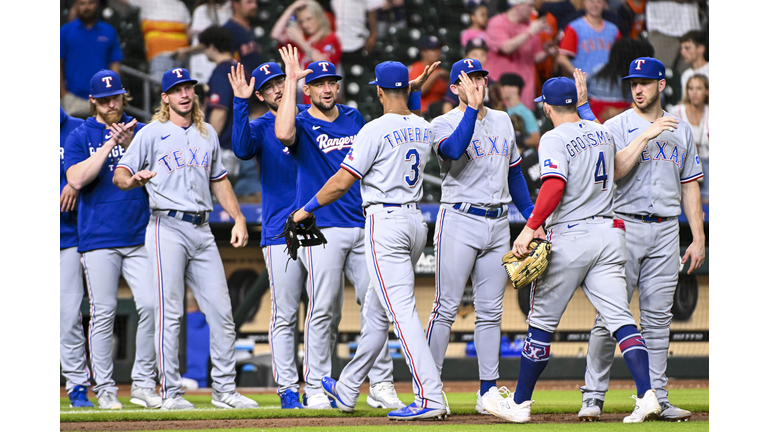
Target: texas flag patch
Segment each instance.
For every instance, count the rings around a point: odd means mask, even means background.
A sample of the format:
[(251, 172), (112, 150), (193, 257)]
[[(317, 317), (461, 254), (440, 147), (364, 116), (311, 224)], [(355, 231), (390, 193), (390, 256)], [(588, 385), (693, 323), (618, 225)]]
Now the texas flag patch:
[(548, 167), (553, 169), (557, 169), (559, 164), (559, 163), (557, 160), (553, 159), (546, 159), (544, 162), (544, 167)]
[(354, 150), (355, 149), (350, 149), (346, 156), (346, 159), (350, 161), (354, 161), (356, 154)]

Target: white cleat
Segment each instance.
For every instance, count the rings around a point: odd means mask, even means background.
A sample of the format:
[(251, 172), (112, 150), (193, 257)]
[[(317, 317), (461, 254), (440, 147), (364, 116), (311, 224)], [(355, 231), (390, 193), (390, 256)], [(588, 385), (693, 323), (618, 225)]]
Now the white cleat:
[(492, 399), (493, 403), (497, 403), (503, 398), (499, 392), (499, 389), (495, 386), (493, 386), (483, 395), (481, 397), (479, 389), (477, 395), (477, 400), (475, 409), (478, 413), (486, 415), (492, 415), (483, 407), (482, 403), (482, 399), (487, 398)]
[(191, 410), (195, 409), (194, 405), (182, 397), (181, 394), (177, 394), (170, 398), (163, 399), (161, 407), (162, 410)]
[(137, 405), (147, 408), (160, 408), (162, 404), (162, 399), (156, 392), (154, 388), (146, 388), (138, 387), (135, 383), (132, 384), (130, 402)]
[(584, 401), (581, 409), (578, 414), (579, 420), (583, 422), (589, 422), (598, 421), (602, 413), (603, 401), (595, 398), (591, 398)]
[(406, 406), (398, 397), (392, 382), (385, 381), (370, 385), (369, 393), (366, 400), (367, 404), (373, 408), (379, 408), (396, 409), (403, 408)]
[(531, 406), (534, 400), (525, 401), (520, 404), (514, 403), (514, 393), (510, 393), (506, 387), (502, 387), (499, 392), (501, 399), (486, 398), (482, 398), (481, 402), (484, 408), (490, 413), (495, 416), (514, 423), (528, 423), (531, 419)]
[(123, 409), (123, 405), (119, 402), (115, 394), (104, 391), (98, 398), (98, 405), (100, 409), (105, 409), (118, 410)]
[(329, 398), (326, 394), (321, 392), (322, 393), (317, 393), (312, 395), (307, 398), (306, 409), (332, 409)]
[(232, 391), (227, 393), (220, 393), (214, 390), (212, 392), (212, 404), (218, 408), (231, 409), (254, 409), (259, 407), (257, 402), (240, 394), (236, 391)]
[(623, 423), (638, 423), (650, 420), (656, 420), (661, 412), (661, 408), (659, 404), (654, 390), (653, 389), (646, 391), (646, 392), (641, 399), (635, 395), (631, 395), (636, 401), (633, 413), (623, 419)]

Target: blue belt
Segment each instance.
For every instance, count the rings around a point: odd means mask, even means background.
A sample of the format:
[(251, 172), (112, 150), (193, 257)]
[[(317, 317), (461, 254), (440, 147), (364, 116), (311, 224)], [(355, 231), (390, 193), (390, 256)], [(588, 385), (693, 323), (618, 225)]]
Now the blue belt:
[(491, 210), (487, 210), (480, 208), (469, 206), (466, 210), (462, 210), (462, 203), (458, 203), (453, 205), (453, 209), (474, 215), (489, 218), (497, 218), (502, 217), (504, 213), (504, 207), (499, 207)]
[(194, 214), (179, 212), (173, 210), (168, 212), (168, 217), (176, 218), (177, 214), (181, 214), (181, 220), (187, 222), (191, 223), (195, 225), (201, 225), (206, 222), (207, 218), (207, 213)]
[(675, 219), (675, 217), (666, 217), (648, 216), (633, 214), (619, 213), (630, 218), (634, 219), (639, 220), (646, 223), (655, 223), (662, 222), (670, 220)]

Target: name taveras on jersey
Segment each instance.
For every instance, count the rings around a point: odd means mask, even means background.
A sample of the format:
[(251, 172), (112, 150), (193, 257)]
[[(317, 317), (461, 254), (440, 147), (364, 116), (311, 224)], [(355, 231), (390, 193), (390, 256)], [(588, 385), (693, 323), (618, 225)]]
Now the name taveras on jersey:
[(413, 127), (409, 127), (407, 128), (402, 128), (394, 130), (383, 137), (389, 144), (393, 148), (403, 144), (414, 142), (421, 142), (430, 145), (433, 139), (433, 134), (431, 130), (427, 128)]
[(598, 131), (596, 132), (590, 132), (576, 137), (566, 144), (565, 146), (568, 153), (572, 158), (576, 157), (588, 148), (604, 145), (613, 145), (610, 133), (602, 131)]
[(210, 171), (210, 160), (208, 151), (193, 147), (187, 147), (185, 150), (177, 149), (162, 155), (156, 160), (160, 165), (166, 168), (167, 172), (170, 173), (179, 168), (188, 167), (198, 167), (203, 168), (207, 171)]
[(356, 138), (356, 135), (344, 137), (332, 138), (330, 140), (327, 134), (320, 134), (316, 139), (320, 150), (326, 154), (334, 150), (341, 150), (351, 148), (355, 138)]

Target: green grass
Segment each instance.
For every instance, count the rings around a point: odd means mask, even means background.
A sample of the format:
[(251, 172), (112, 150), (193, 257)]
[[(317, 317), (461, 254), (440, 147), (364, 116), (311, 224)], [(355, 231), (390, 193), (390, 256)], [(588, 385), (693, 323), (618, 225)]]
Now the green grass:
[[(191, 395), (185, 397), (197, 407), (193, 411), (165, 411), (145, 409), (129, 403), (129, 397), (119, 397), (124, 406), (124, 410), (108, 411), (96, 409), (79, 409), (69, 408), (69, 400), (65, 397), (60, 400), (60, 422), (123, 421), (184, 420), (239, 419), (318, 417), (385, 417), (389, 410), (369, 408), (365, 402), (365, 394), (359, 399), (354, 414), (343, 414), (336, 410), (281, 410), (278, 395), (248, 395), (257, 401), (261, 408), (254, 410), (230, 410), (218, 409), (211, 404), (211, 396)], [(536, 402), (532, 405), (532, 414), (577, 413), (581, 406), (581, 395), (578, 391), (568, 390), (535, 391), (533, 398)], [(673, 392), (671, 402), (679, 407), (696, 412), (709, 412), (709, 389), (677, 389)], [(630, 390), (611, 390), (607, 395), (603, 412), (610, 413), (631, 413), (635, 402), (630, 396), (635, 393)], [(448, 398), (453, 415), (475, 414), (476, 393), (450, 393)], [(400, 397), (406, 403), (410, 403), (413, 399), (407, 400), (405, 394)], [(469, 425), (463, 425), (461, 430), (472, 430)], [(547, 425), (548, 430), (557, 430), (555, 425)], [(356, 432), (369, 429), (356, 427)], [(439, 430), (447, 426), (433, 426)], [(96, 399), (92, 397), (91, 401), (97, 405)], [(324, 430), (312, 428), (310, 430)]]
[[(671, 430), (675, 432), (709, 431), (709, 422), (690, 422), (680, 423), (650, 422), (639, 424), (602, 423), (576, 424), (555, 424), (557, 423), (515, 425), (509, 424), (465, 425), (457, 424), (429, 425), (401, 423), (384, 426), (373, 426), (315, 427), (273, 428), (261, 429), (257, 428), (219, 429), (211, 429), (188, 431), (173, 431), (178, 432), (285, 432), (307, 431), (312, 432), (336, 431), (347, 432), (385, 432), (397, 427), (397, 432), (415, 431), (422, 432), (488, 432), (517, 430), (519, 428), (528, 432), (548, 432), (585, 430), (601, 432), (606, 431), (632, 431), (655, 432), (667, 432)], [(146, 431), (149, 432), (168, 432), (164, 431)]]

